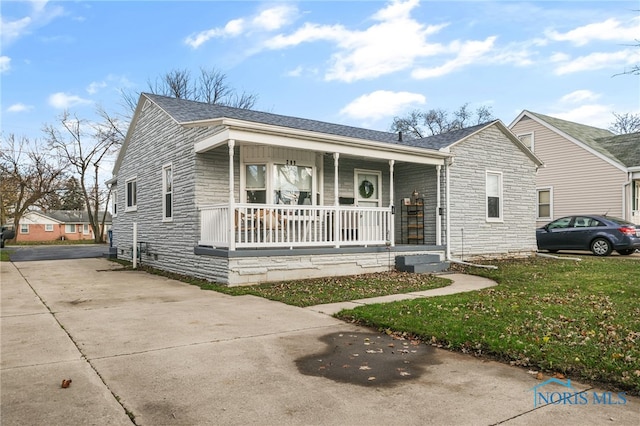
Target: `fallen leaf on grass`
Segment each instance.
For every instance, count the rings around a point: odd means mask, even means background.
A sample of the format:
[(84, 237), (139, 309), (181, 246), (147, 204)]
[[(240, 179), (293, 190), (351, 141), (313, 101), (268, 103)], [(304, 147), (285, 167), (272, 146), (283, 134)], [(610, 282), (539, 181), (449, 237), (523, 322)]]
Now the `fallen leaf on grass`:
[(561, 373), (556, 372), (553, 376), (553, 378), (559, 379), (563, 379), (566, 377)]

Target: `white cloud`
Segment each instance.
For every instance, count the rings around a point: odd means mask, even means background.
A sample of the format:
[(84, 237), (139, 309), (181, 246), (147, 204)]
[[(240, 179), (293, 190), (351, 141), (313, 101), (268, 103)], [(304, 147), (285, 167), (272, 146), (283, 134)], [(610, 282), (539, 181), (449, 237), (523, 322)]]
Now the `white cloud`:
[(595, 52), (572, 60), (570, 59), (560, 64), (554, 71), (556, 75), (561, 75), (584, 71), (590, 71), (598, 69), (613, 68), (622, 69), (624, 66), (637, 64), (640, 60), (640, 51), (637, 49), (627, 49), (615, 52)]
[(285, 4), (277, 6), (264, 10), (252, 19), (253, 27), (269, 31), (274, 31), (279, 29), (288, 24), (297, 12), (296, 8), (288, 4)]
[(280, 34), (266, 41), (263, 46), (270, 49), (280, 49), (296, 46), (305, 42), (325, 41), (334, 42), (338, 49), (331, 57), (330, 66), (325, 75), (325, 80), (338, 80), (348, 82), (357, 80), (374, 78), (411, 67), (417, 59), (432, 56), (446, 51), (440, 43), (431, 43), (427, 41), (428, 36), (436, 33), (449, 24), (427, 26), (411, 18), (410, 13), (419, 4), (417, 0), (394, 0), (371, 17), (376, 23), (361, 31), (347, 29), (341, 25), (322, 25), (307, 23), (289, 35)]
[(640, 18), (635, 18), (626, 26), (614, 18), (610, 18), (602, 22), (588, 24), (563, 33), (553, 30), (549, 30), (545, 31), (545, 35), (550, 39), (556, 41), (567, 41), (577, 46), (582, 46), (587, 44), (592, 41), (622, 41), (631, 42), (638, 38), (638, 28), (640, 24)]
[(614, 108), (610, 105), (589, 104), (587, 105), (583, 105), (571, 110), (565, 112), (549, 114), (555, 117), (566, 120), (591, 126), (602, 128), (608, 128), (612, 120), (612, 116), (611, 112)]
[(11, 62), (11, 58), (7, 56), (0, 56), (0, 73), (3, 73), (9, 71), (11, 67), (10, 62)]
[(196, 33), (189, 36), (185, 39), (185, 43), (195, 49), (212, 39), (216, 38), (235, 37), (245, 34), (249, 34), (255, 31), (274, 31), (279, 29), (288, 24), (295, 16), (297, 12), (297, 7), (288, 4), (284, 4), (263, 10), (252, 18), (239, 18), (228, 21), (224, 27), (218, 27)]
[(92, 102), (90, 100), (84, 99), (76, 95), (72, 95), (61, 92), (57, 92), (49, 96), (48, 103), (55, 108), (60, 109), (65, 109), (77, 105), (89, 104)]
[(593, 92), (589, 90), (577, 90), (570, 93), (560, 98), (560, 102), (565, 103), (577, 103), (585, 101), (594, 101), (601, 97), (600, 95)]
[(0, 26), (2, 30), (0, 33), (0, 41), (4, 48), (5, 48), (18, 39), (26, 35), (30, 34), (33, 30), (46, 25), (58, 17), (64, 14), (64, 9), (58, 5), (52, 6), (45, 0), (43, 1), (31, 1), (32, 10), (29, 15), (13, 20), (5, 20), (4, 16), (0, 16)]
[(492, 50), (496, 39), (494, 35), (482, 41), (468, 41), (461, 43), (457, 41), (452, 43), (449, 49), (456, 54), (456, 57), (440, 66), (429, 68), (417, 68), (412, 73), (413, 78), (422, 79), (442, 76), (465, 66), (479, 61), (484, 55)]
[(395, 92), (382, 90), (378, 90), (371, 93), (360, 96), (343, 108), (340, 112), (353, 118), (359, 119), (376, 120), (397, 115), (409, 106), (419, 104), (424, 104), (426, 100), (425, 96), (416, 93), (406, 92)]
[(17, 113), (21, 112), (25, 112), (33, 109), (33, 106), (27, 105), (21, 103), (17, 103), (12, 105), (7, 108), (7, 112)]
[(103, 81), (99, 82), (94, 82), (90, 83), (86, 90), (89, 94), (93, 94), (97, 93), (100, 89), (107, 87), (107, 83)]

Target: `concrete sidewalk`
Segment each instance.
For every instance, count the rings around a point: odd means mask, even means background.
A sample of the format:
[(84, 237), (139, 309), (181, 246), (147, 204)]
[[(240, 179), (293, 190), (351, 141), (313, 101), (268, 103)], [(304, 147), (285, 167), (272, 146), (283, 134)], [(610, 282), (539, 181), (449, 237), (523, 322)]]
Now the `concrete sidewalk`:
[[(394, 341), (371, 330), (350, 325), (313, 310), (297, 308), (251, 296), (232, 297), (138, 271), (114, 271), (120, 266), (103, 259), (1, 263), (1, 389), (0, 421), (2, 425), (189, 425), (306, 424), (343, 425), (398, 424), (479, 425), (499, 424), (636, 425), (640, 418), (640, 400), (627, 396), (624, 404), (551, 404), (534, 408), (534, 387), (542, 384), (525, 370), (404, 341)], [(595, 392), (589, 386), (571, 381), (574, 391)], [(560, 384), (547, 384), (548, 392), (567, 392)], [(63, 379), (73, 379), (71, 386), (63, 390), (60, 385)]]
[(452, 274), (445, 274), (439, 275), (443, 278), (449, 279), (453, 282), (448, 286), (429, 290), (400, 294), (376, 297), (336, 303), (317, 305), (305, 308), (323, 314), (332, 315), (344, 309), (352, 309), (358, 306), (379, 303), (384, 303), (428, 297), (438, 296), (478, 290), (490, 287), (495, 286), (497, 282), (482, 277), (456, 273)]

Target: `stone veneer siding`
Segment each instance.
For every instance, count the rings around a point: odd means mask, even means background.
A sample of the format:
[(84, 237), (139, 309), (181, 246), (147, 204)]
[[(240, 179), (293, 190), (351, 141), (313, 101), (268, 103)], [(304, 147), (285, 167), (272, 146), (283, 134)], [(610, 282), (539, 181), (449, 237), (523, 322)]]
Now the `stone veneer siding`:
[[(450, 249), (453, 257), (491, 257), (530, 254), (536, 250), (535, 224), (536, 210), (535, 164), (526, 154), (519, 149), (496, 126), (492, 126), (453, 147), (451, 151), (455, 156), (454, 164), (450, 168), (450, 224), (451, 228)], [(486, 217), (486, 170), (503, 173), (503, 222), (487, 222)]]
[[(200, 222), (198, 203), (226, 202), (228, 195), (228, 151), (226, 147), (203, 154), (194, 154), (194, 143), (212, 134), (216, 129), (184, 128), (178, 125), (152, 102), (139, 115), (124, 158), (118, 173), (118, 213), (113, 219), (113, 244), (118, 250), (118, 257), (131, 258), (132, 235), (133, 223), (137, 223), (138, 230), (137, 241), (149, 243), (148, 252), (141, 254), (141, 263), (168, 271), (221, 282), (227, 282), (227, 260), (196, 255), (194, 249), (198, 242)], [(173, 221), (162, 221), (162, 167), (170, 162), (173, 168)], [(137, 191), (137, 211), (126, 211), (126, 180), (136, 177)]]

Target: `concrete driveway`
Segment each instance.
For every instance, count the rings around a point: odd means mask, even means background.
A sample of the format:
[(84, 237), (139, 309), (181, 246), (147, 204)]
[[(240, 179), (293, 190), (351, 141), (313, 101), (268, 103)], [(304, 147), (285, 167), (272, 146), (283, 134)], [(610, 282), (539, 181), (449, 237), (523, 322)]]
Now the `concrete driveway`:
[(48, 260), (54, 260), (77, 259), (103, 257), (109, 250), (108, 245), (104, 244), (75, 244), (73, 245), (43, 245), (7, 246), (6, 249), (10, 251), (10, 261), (17, 262)]
[[(116, 270), (120, 266), (103, 259), (0, 263), (2, 284), (1, 405), (2, 425), (196, 425), (299, 424), (356, 425), (387, 424), (490, 425), (564, 424), (568, 425), (639, 424), (640, 400), (627, 396), (623, 405), (615, 392), (606, 404), (593, 404), (592, 393), (604, 391), (571, 380), (573, 391), (585, 391), (586, 404), (559, 403), (534, 406), (534, 387), (543, 384), (525, 370), (409, 342), (392, 340), (371, 330), (350, 325), (310, 309), (297, 308), (251, 296), (231, 297), (142, 272)], [(567, 392), (567, 388), (558, 384), (546, 384), (547, 393)], [(73, 379), (69, 388), (61, 388), (62, 379)], [(343, 369), (350, 374), (327, 374)]]

